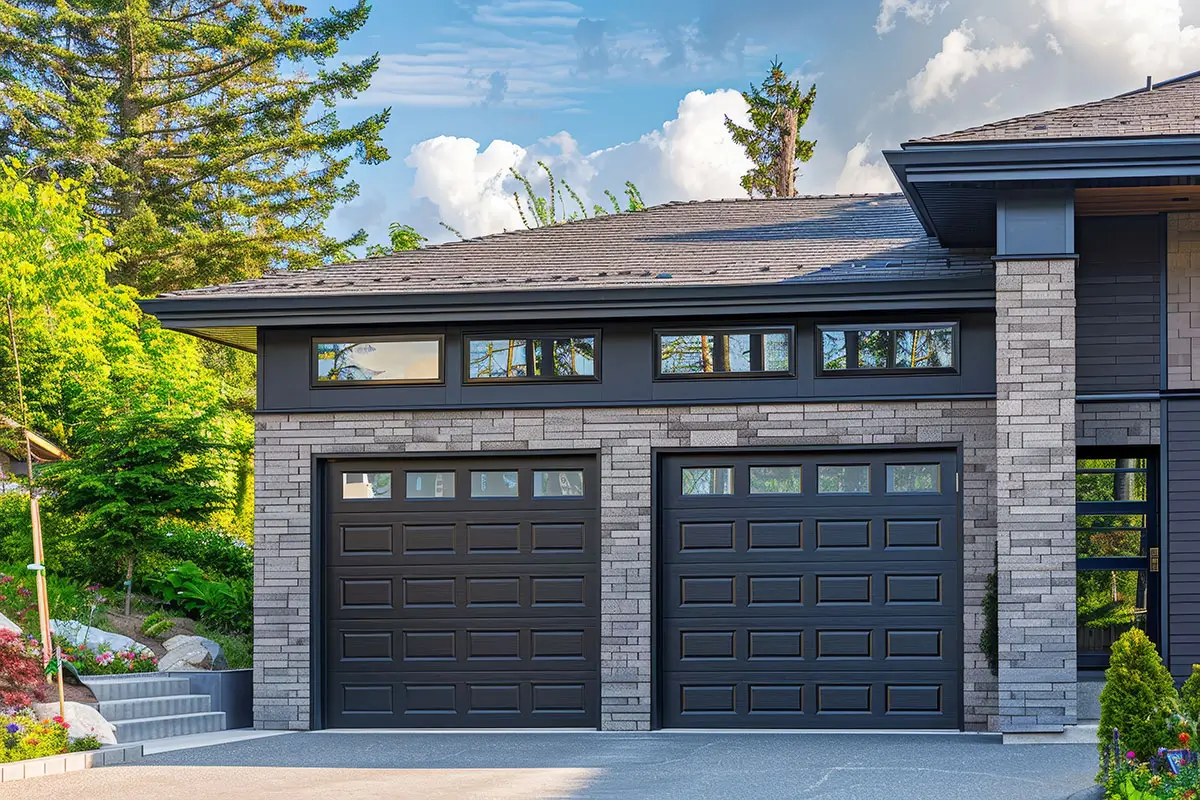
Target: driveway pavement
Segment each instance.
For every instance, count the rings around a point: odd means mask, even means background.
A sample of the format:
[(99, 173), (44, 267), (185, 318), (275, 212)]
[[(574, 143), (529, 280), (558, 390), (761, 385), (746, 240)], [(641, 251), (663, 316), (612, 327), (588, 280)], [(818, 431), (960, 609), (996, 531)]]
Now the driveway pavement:
[(21, 784), (21, 798), (152, 796), (158, 800), (308, 799), (330, 797), (439, 798), (629, 798), (863, 800), (1062, 800), (1093, 785), (1097, 753), (1092, 745), (1004, 745), (991, 736), (664, 733), (622, 734), (583, 732), (466, 734), (301, 733), (159, 754), (135, 764), (39, 779)]

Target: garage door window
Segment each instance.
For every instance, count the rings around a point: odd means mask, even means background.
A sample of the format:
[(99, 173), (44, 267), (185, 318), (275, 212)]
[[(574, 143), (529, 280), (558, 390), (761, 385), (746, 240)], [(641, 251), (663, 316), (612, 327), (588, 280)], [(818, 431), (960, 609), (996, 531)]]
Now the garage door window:
[(579, 470), (556, 470), (552, 471), (534, 471), (534, 498), (573, 497), (582, 497), (584, 493), (583, 472)]
[(801, 466), (774, 466), (750, 467), (750, 494), (801, 494)]
[(342, 498), (348, 500), (391, 499), (391, 472), (348, 472), (343, 474)]
[(451, 499), (455, 497), (455, 472), (406, 472), (406, 499)]
[(682, 469), (682, 495), (728, 495), (733, 493), (733, 469), (729, 467), (697, 467)]
[(940, 469), (938, 464), (888, 464), (887, 469), (887, 492), (892, 493), (913, 494), (930, 493), (935, 494), (940, 492)]
[(514, 498), (519, 495), (518, 471), (471, 471), (471, 498)]
[(818, 494), (870, 494), (870, 467), (866, 465), (818, 465)]

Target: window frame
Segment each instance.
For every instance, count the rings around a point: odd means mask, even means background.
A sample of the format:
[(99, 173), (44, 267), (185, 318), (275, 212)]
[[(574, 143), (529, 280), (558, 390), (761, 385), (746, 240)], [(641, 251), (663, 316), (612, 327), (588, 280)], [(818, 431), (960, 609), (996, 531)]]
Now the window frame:
[[(773, 326), (725, 326), (653, 329), (654, 360), (654, 381), (753, 379), (787, 379), (796, 377), (797, 347), (796, 327), (792, 325), (777, 325)], [(788, 338), (788, 369), (784, 371), (753, 370), (749, 371), (674, 373), (663, 373), (662, 337), (667, 336), (705, 336), (741, 335), (762, 336), (774, 333), (784, 333)], [(761, 342), (758, 348), (758, 358), (766, 363)], [(753, 338), (751, 344), (752, 364), (755, 357), (755, 347)]]
[[(814, 339), (816, 372), (819, 377), (838, 377), (955, 375), (960, 373), (961, 325), (957, 320), (948, 321), (942, 320), (929, 322), (847, 323), (833, 322), (816, 324)], [(824, 355), (824, 333), (838, 331), (846, 333), (865, 331), (930, 330), (930, 329), (951, 328), (951, 351), (952, 365), (948, 367), (912, 367), (908, 368), (886, 367), (881, 368), (853, 366), (842, 369), (826, 369)], [(853, 364), (858, 365), (857, 334), (854, 339), (856, 347), (851, 351), (850, 339), (847, 335), (847, 364), (851, 363), (853, 353)], [(893, 335), (889, 350), (889, 356), (895, 358), (895, 339)]]
[[(311, 388), (318, 389), (375, 386), (444, 386), (446, 382), (446, 354), (445, 335), (437, 332), (427, 334), (365, 335), (343, 336), (315, 336), (310, 338), (309, 353)], [(436, 341), (438, 346), (438, 377), (434, 379), (423, 378), (403, 379), (327, 381), (319, 380), (317, 344), (340, 344), (344, 343), (359, 344), (401, 342), (408, 341)]]
[[(602, 338), (600, 329), (571, 329), (565, 330), (525, 332), (481, 331), (464, 331), (461, 336), (463, 376), (463, 385), (496, 384), (518, 384), (601, 383), (601, 366)], [(535, 360), (535, 342), (548, 340), (590, 338), (594, 339), (593, 352), (593, 374), (564, 376), (527, 374), (522, 376), (482, 377), (471, 377), (471, 357), (470, 348), (472, 341), (494, 339), (521, 340), (525, 341), (527, 373)]]

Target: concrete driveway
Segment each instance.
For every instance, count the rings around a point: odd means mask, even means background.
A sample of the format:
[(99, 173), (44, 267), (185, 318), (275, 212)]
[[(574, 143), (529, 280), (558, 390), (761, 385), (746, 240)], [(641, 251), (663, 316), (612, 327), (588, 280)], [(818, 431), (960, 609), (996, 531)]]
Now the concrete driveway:
[(19, 785), (21, 798), (150, 796), (158, 800), (299, 799), (334, 797), (409, 798), (674, 798), (735, 800), (741, 798), (802, 798), (814, 800), (958, 800), (1061, 800), (1090, 787), (1096, 770), (1096, 750), (1092, 745), (1001, 745), (997, 737), (960, 735), (874, 735), (667, 733), (621, 734), (581, 733), (409, 733), (302, 733), (160, 754), (130, 765), (38, 779)]

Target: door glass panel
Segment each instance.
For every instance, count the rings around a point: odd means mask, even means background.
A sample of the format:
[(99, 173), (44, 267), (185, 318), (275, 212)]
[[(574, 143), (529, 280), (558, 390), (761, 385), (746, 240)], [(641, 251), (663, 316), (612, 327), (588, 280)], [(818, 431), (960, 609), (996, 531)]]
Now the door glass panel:
[(406, 498), (410, 499), (431, 498), (453, 498), (455, 494), (455, 472), (406, 472)]
[(866, 494), (870, 492), (870, 467), (866, 465), (819, 465), (818, 470), (818, 494)]
[(1147, 461), (1143, 458), (1123, 458), (1119, 459), (1080, 459), (1077, 463), (1077, 502), (1145, 501), (1147, 497)]
[(554, 470), (552, 471), (535, 471), (533, 495), (537, 498), (554, 497), (580, 497), (584, 495), (583, 474), (582, 470)]
[(940, 493), (940, 465), (936, 464), (911, 464), (887, 465), (887, 492), (892, 493)]
[(682, 468), (682, 495), (728, 495), (733, 493), (733, 469), (729, 467), (697, 467), (697, 468)]
[(750, 494), (801, 494), (801, 466), (767, 466), (750, 468)]
[(1077, 574), (1077, 640), (1080, 653), (1109, 654), (1112, 645), (1121, 634), (1135, 627), (1145, 631), (1147, 618), (1147, 573), (1142, 570), (1080, 570)]
[(392, 474), (388, 472), (345, 472), (343, 476), (342, 499), (391, 499), (391, 482)]
[(1078, 515), (1076, 521), (1077, 531), (1076, 542), (1078, 558), (1109, 557), (1140, 557), (1145, 555), (1144, 543), (1145, 515)]
[(517, 471), (471, 471), (471, 498), (498, 498), (517, 497), (519, 489)]

